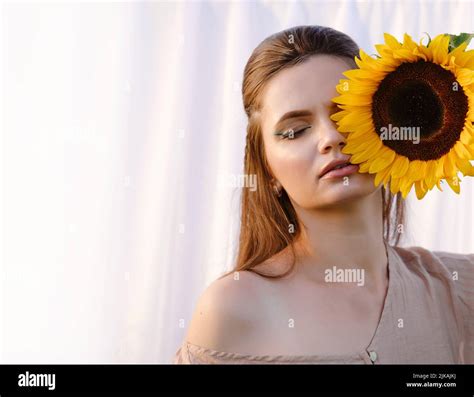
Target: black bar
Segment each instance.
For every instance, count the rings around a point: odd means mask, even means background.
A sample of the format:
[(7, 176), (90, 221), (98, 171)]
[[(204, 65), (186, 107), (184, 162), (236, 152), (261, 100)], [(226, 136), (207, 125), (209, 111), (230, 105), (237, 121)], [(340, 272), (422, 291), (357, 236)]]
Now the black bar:
[[(472, 397), (474, 393), (474, 365), (225, 365), (145, 365), (118, 364), (114, 365), (0, 365), (0, 397), (7, 397), (13, 395), (56, 395), (68, 393), (82, 393), (86, 395), (110, 393), (127, 393), (132, 396), (141, 393), (167, 394), (185, 393), (192, 396), (198, 393), (219, 393), (238, 392), (242, 394), (283, 392), (292, 396), (302, 392), (311, 392), (306, 395), (319, 395), (323, 393), (345, 392), (351, 395), (360, 392), (395, 393), (417, 395), (455, 395)], [(24, 386), (19, 386), (19, 381), (29, 382), (32, 374), (51, 375), (42, 377), (44, 385), (32, 386), (30, 382)], [(409, 387), (406, 383), (420, 383), (428, 386)], [(54, 390), (48, 390), (48, 386), (52, 388), (52, 374), (54, 374)], [(432, 385), (440, 382), (441, 387)]]

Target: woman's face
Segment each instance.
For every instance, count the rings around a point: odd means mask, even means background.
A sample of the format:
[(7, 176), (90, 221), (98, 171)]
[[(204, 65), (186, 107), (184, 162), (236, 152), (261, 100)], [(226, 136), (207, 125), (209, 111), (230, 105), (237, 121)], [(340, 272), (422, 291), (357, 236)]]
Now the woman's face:
[[(337, 96), (336, 86), (343, 77), (342, 73), (350, 68), (347, 62), (340, 58), (326, 55), (315, 55), (302, 63), (281, 71), (268, 82), (264, 90), (261, 117), (264, 145), (268, 162), (274, 177), (286, 191), (293, 203), (303, 208), (320, 208), (337, 205), (354, 199), (372, 194), (379, 189), (374, 186), (374, 175), (366, 173), (362, 174), (356, 171), (349, 175), (332, 177), (328, 174), (321, 176), (323, 169), (333, 160), (349, 160), (350, 156), (342, 153), (341, 149), (345, 144), (345, 137), (337, 131), (335, 123), (330, 119), (330, 115), (340, 110), (330, 99)], [(307, 114), (280, 120), (287, 112), (304, 110)], [(286, 136), (275, 135), (276, 132), (284, 132), (290, 129), (294, 131)], [(312, 126), (299, 133), (297, 132), (307, 126)]]

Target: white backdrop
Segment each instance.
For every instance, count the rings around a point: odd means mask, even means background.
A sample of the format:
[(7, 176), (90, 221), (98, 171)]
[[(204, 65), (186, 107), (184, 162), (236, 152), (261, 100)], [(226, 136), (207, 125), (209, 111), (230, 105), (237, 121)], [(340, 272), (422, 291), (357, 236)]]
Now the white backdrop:
[[(256, 45), (267, 36), (288, 27), (307, 24), (327, 25), (347, 33), (369, 52), (387, 31), (400, 39), (406, 31), (418, 42), (424, 32), (431, 34), (468, 32), (474, 29), (474, 6), (472, 1), (407, 1), (272, 1), (40, 4), (3, 4), (1, 18), (2, 182), (1, 363), (168, 363), (185, 334), (197, 297), (211, 281), (230, 267), (235, 251), (239, 217), (239, 188), (230, 182), (242, 172), (246, 122), (240, 93), (244, 65)], [(456, 252), (474, 252), (473, 178), (464, 180), (460, 197), (447, 188), (443, 194), (434, 189), (420, 203), (410, 194), (409, 232), (405, 244)]]

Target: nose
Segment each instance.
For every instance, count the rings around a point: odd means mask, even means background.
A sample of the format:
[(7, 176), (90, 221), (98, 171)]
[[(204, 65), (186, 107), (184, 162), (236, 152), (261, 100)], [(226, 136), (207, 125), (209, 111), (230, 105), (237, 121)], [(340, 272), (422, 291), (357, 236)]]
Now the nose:
[(339, 148), (339, 152), (346, 144), (346, 139), (335, 127), (334, 122), (329, 119), (321, 126), (319, 137), (318, 150), (322, 155), (338, 148)]

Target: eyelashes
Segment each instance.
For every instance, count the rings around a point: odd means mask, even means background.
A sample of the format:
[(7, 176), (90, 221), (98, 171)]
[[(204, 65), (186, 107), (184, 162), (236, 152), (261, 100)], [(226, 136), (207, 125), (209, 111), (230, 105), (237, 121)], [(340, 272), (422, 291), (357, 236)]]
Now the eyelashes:
[(289, 129), (285, 131), (275, 133), (275, 135), (277, 135), (281, 136), (281, 139), (294, 139), (307, 129), (311, 128), (312, 126), (310, 125), (308, 126), (306, 126), (297, 130)]

